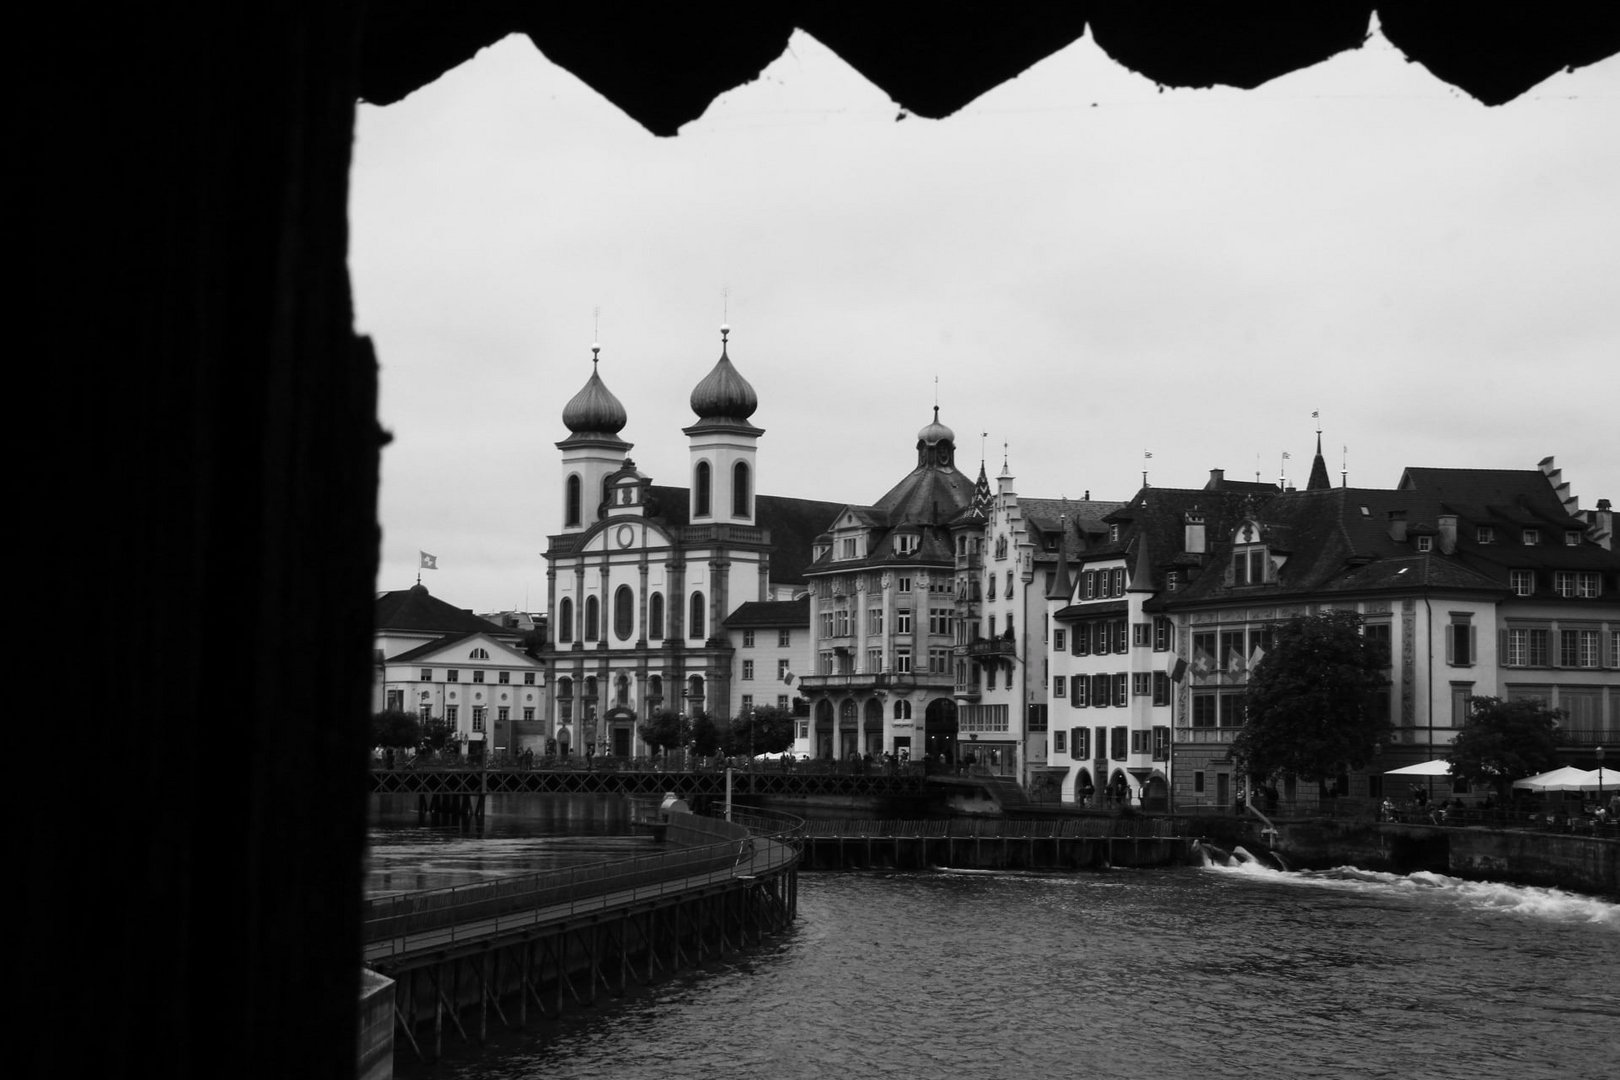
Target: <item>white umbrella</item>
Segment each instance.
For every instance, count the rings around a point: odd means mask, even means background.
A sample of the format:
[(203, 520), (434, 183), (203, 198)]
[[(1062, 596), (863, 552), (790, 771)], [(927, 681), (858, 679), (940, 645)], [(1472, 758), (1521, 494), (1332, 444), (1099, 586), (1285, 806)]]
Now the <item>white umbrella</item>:
[(1449, 762), (1443, 759), (1436, 759), (1386, 771), (1384, 775), (1432, 777), (1437, 776), (1449, 776), (1451, 772), (1451, 766)]
[[(1598, 791), (1599, 785), (1597, 773), (1581, 770), (1571, 766), (1565, 766), (1560, 768), (1515, 781), (1512, 786), (1516, 789), (1526, 789), (1534, 791), (1575, 792), (1584, 791)], [(1605, 776), (1605, 787), (1608, 783), (1610, 776)]]

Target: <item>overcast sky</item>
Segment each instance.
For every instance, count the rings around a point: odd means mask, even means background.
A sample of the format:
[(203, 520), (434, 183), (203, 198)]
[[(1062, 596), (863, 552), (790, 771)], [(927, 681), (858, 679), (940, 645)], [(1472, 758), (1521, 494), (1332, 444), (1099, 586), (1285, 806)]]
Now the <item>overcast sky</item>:
[(1410, 63), (1376, 34), (1365, 47), (1251, 90), (1161, 90), (1107, 58), (1087, 37), (940, 122), (911, 117), (812, 38), (800, 33), (760, 79), (721, 98), (675, 139), (658, 139), (517, 36), (496, 45), (395, 106), (360, 108), (353, 173), (351, 263), (359, 330), (374, 337), (381, 363), (381, 419), (396, 439), (383, 453), (381, 590), (413, 584), (421, 549), (439, 557), (423, 580), (439, 598), (480, 611), (544, 607), (546, 536), (560, 527), (560, 410), (589, 377), (591, 343), (602, 343), (601, 376), (626, 407), (633, 460), (658, 483), (686, 484), (688, 394), (719, 357), (719, 324), (732, 325), (730, 357), (759, 394), (761, 493), (869, 504), (915, 465), (915, 436), (937, 402), (971, 476), (983, 451), (993, 478), (1006, 457), (1023, 495), (1128, 499), (1141, 485), (1200, 487), (1215, 466), (1240, 479), (1307, 476), (1318, 422), (1334, 483), (1347, 460), (1351, 486), (1394, 487), (1404, 466), (1526, 468), (1553, 454), (1585, 507), (1620, 498), (1620, 59), (1555, 76), (1508, 105), (1489, 109)]

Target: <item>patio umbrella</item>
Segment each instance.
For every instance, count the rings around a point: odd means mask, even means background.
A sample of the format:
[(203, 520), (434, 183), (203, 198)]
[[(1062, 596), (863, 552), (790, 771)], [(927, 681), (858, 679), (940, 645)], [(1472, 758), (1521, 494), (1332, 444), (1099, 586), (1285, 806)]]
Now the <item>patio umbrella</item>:
[[(1537, 791), (1567, 792), (1596, 791), (1599, 787), (1597, 773), (1578, 769), (1572, 766), (1564, 767), (1514, 781), (1513, 788)], [(1606, 784), (1609, 776), (1605, 776)]]
[(1437, 759), (1429, 761), (1418, 763), (1386, 771), (1384, 775), (1401, 776), (1417, 776), (1424, 777), (1449, 776), (1451, 772), (1451, 767), (1449, 762), (1443, 759)]

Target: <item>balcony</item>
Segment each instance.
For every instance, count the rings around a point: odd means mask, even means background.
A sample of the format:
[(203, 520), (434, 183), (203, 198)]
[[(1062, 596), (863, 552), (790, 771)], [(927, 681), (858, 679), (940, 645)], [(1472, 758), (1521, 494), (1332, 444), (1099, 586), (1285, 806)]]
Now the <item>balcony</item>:
[(998, 637), (978, 640), (954, 647), (954, 655), (976, 659), (1016, 659), (1016, 642), (1004, 638)]
[(802, 692), (831, 691), (866, 692), (879, 690), (898, 693), (908, 693), (921, 688), (947, 691), (950, 687), (950, 675), (943, 673), (932, 674), (924, 672), (899, 673), (893, 672), (869, 673), (855, 672), (801, 676), (797, 682)]

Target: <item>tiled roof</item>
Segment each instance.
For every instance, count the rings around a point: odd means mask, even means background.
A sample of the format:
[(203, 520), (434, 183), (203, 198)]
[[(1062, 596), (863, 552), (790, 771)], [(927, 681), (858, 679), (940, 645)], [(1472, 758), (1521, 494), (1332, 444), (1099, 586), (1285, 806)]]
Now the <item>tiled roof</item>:
[[(814, 538), (827, 530), (844, 504), (759, 494), (755, 499), (755, 524), (769, 531), (772, 545), (770, 581), (786, 584), (803, 584), (804, 574), (812, 560)], [(689, 525), (689, 488), (649, 484), (650, 505), (648, 516), (657, 518), (672, 529)]]
[(384, 592), (378, 595), (374, 611), (374, 626), (377, 631), (428, 632), (442, 634), (485, 632), (501, 635), (511, 635), (509, 631), (477, 616), (466, 610), (457, 608), (432, 596), (425, 586), (418, 584), (409, 589)]
[(944, 524), (973, 502), (974, 482), (953, 467), (926, 464), (913, 470), (876, 502), (875, 507), (885, 512), (891, 526), (907, 521)]
[(742, 604), (723, 620), (723, 626), (727, 629), (756, 628), (809, 628), (809, 598), (805, 596), (791, 601), (755, 601)]

